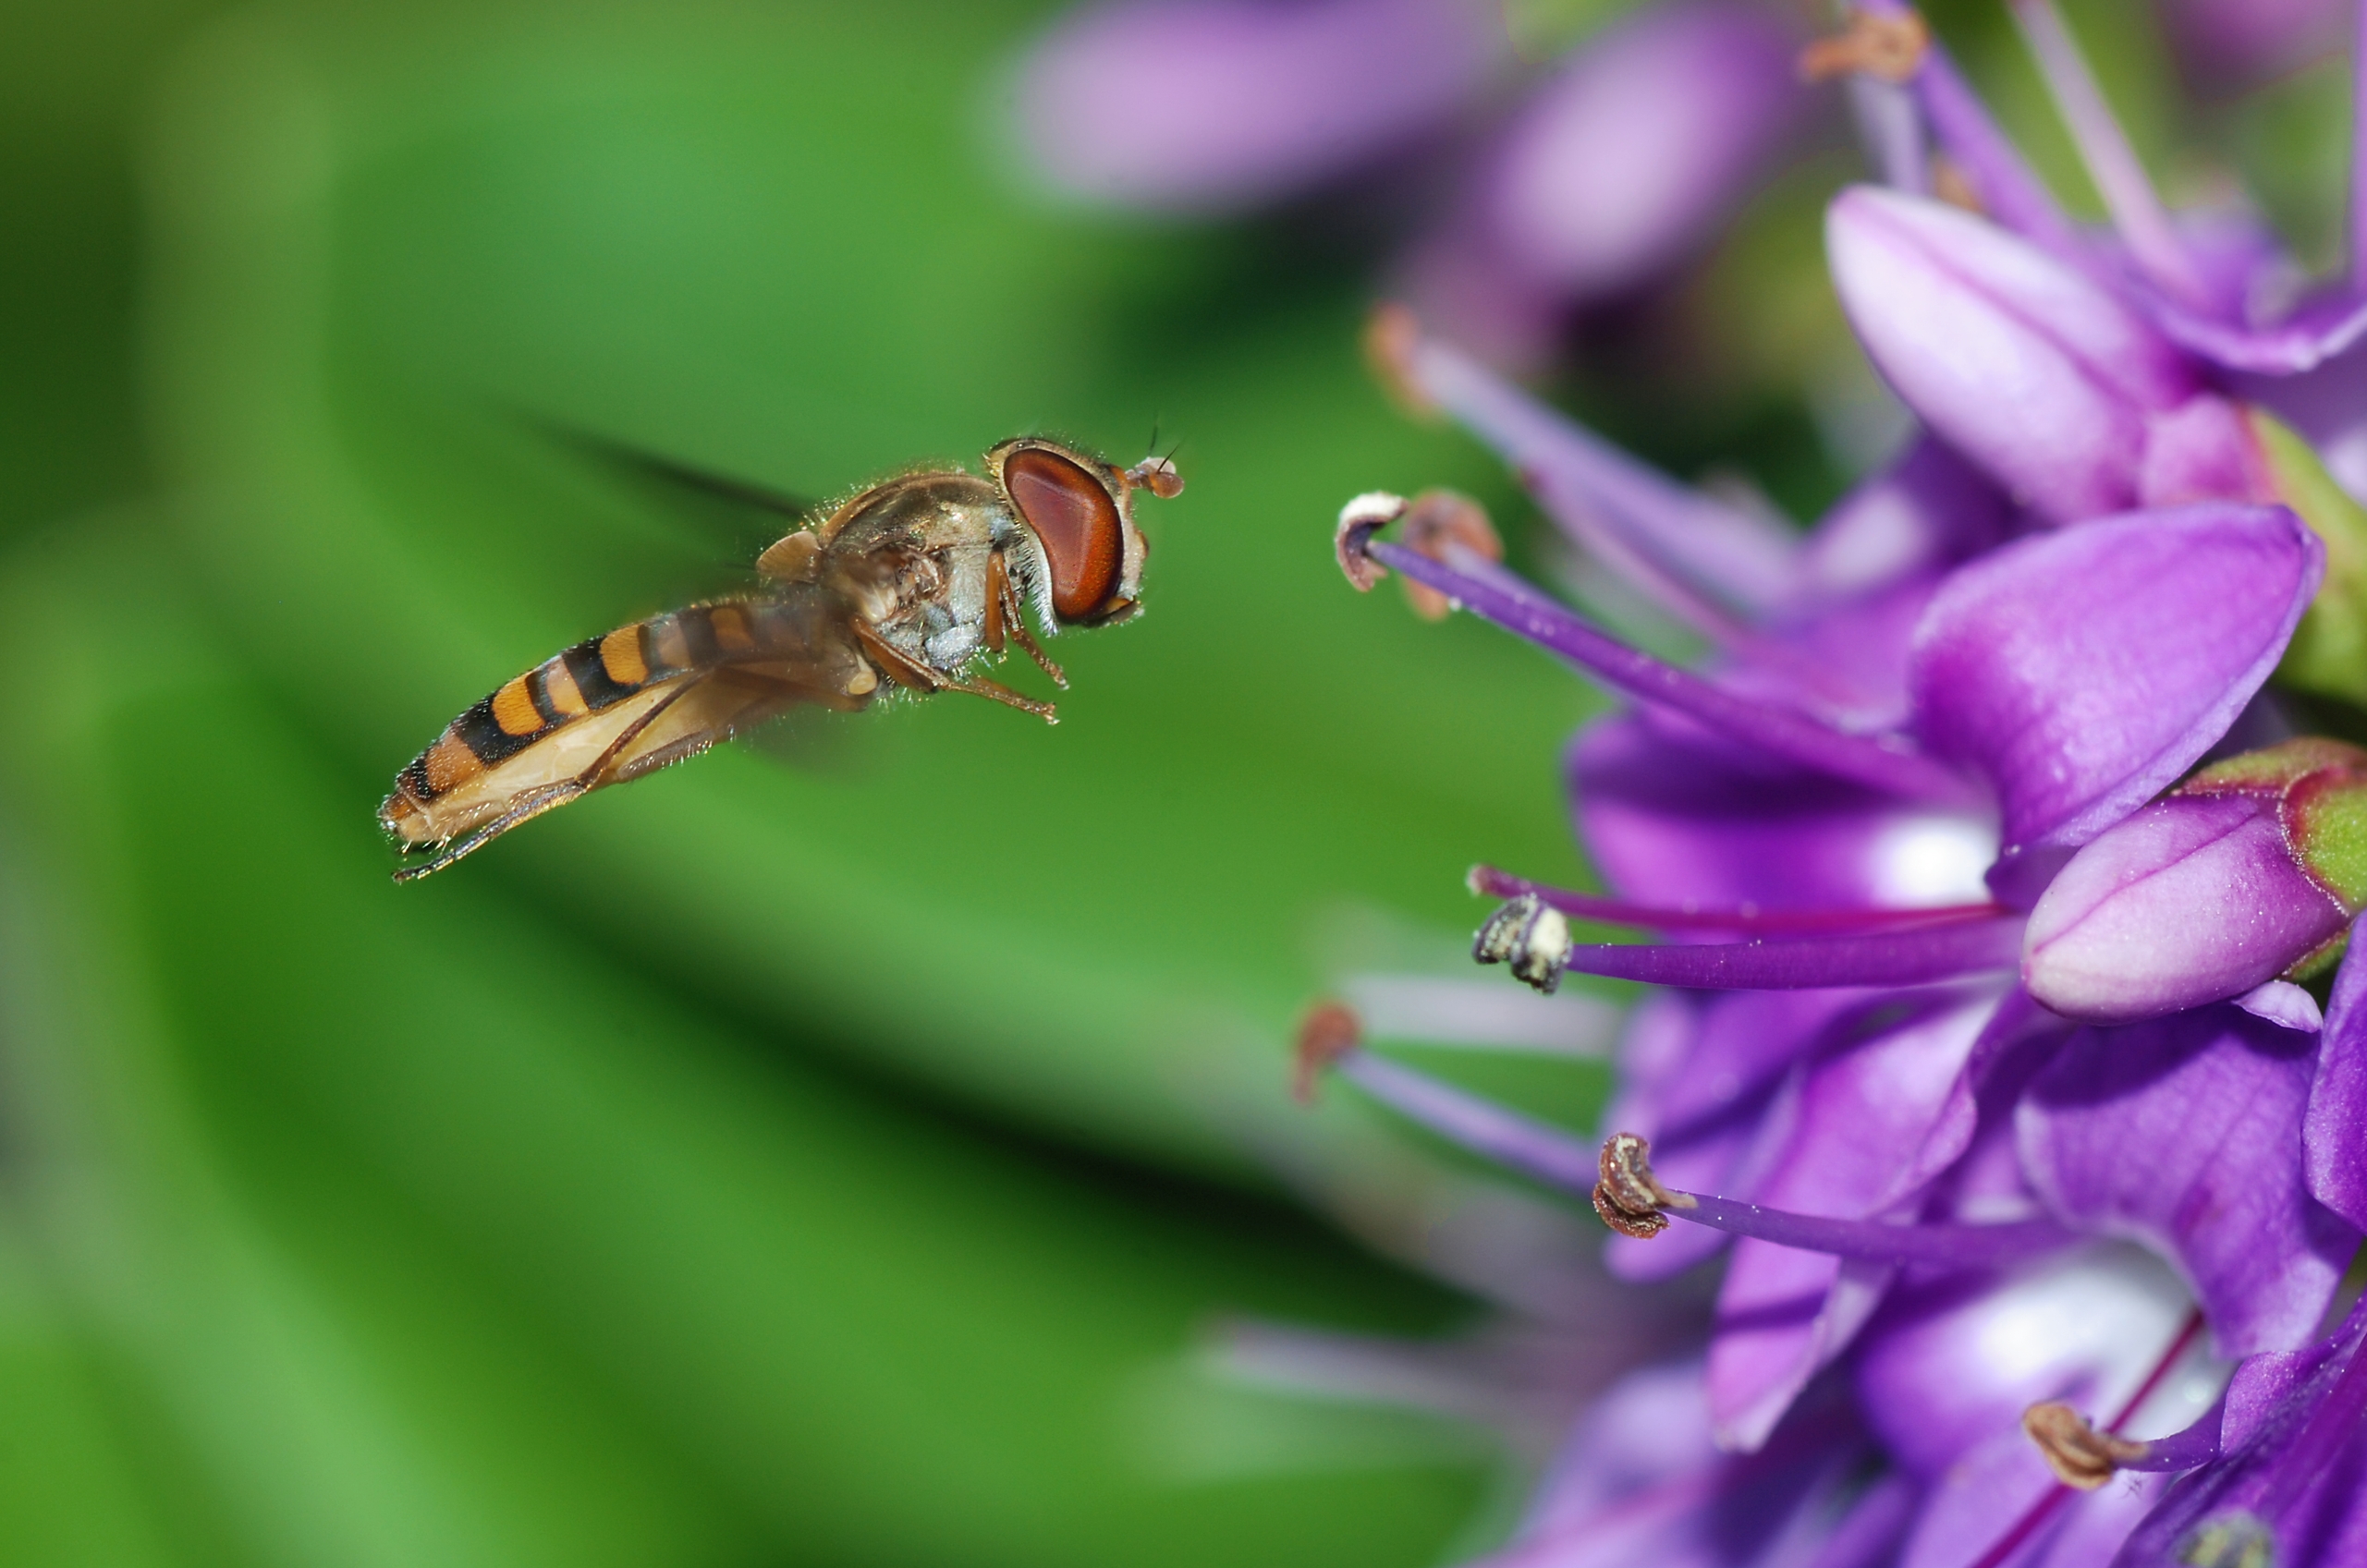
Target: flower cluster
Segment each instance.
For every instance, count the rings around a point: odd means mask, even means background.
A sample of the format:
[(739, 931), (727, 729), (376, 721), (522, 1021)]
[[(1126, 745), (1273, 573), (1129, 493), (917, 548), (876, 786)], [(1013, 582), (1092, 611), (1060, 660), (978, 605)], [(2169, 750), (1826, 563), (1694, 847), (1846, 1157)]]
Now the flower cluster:
[[(1562, 890), (1479, 867), (1473, 889), (1504, 898), (1474, 952), (1543, 991), (1572, 971), (1641, 982), (1600, 1149), (1369, 1050), (1348, 1014), (1320, 1010), (1301, 1052), (1412, 1119), (1536, 1180), (1587, 1195), (1609, 1228), (1612, 1271), (1645, 1282), (1728, 1253), (1708, 1339), (1697, 1359), (1633, 1372), (1583, 1415), (1502, 1563), (2126, 1564), (2263, 1568), (2367, 1561), (2367, 1307), (2346, 1307), (2342, 1283), (2367, 1222), (2367, 957), (2344, 953), (2367, 893), (2367, 751), (2294, 729), (2269, 683), (2353, 699), (2367, 696), (2361, 517), (2342, 457), (2367, 408), (2351, 394), (2367, 324), (2367, 220), (2351, 277), (2303, 287), (2270, 237), (2239, 214), (2172, 213), (2155, 196), (2049, 0), (2015, 0), (2014, 13), (2113, 219), (2106, 234), (2074, 224), (2029, 169), (1917, 17), (1892, 0), (1867, 0), (1814, 61), (1861, 77), (1884, 184), (1844, 191), (1827, 214), (1832, 279), (1864, 350), (1921, 425), (1906, 451), (1800, 537), (1655, 473), (1539, 405), (1402, 310), (1375, 318), (1374, 357), (1408, 402), (1452, 416), (1496, 449), (1573, 541), (1714, 650), (1706, 668), (1679, 668), (1630, 646), (1506, 570), (1474, 504), (1451, 494), (1357, 496), (1339, 517), (1339, 562), (1360, 590), (1392, 573), (1565, 659), (1629, 703), (1580, 735), (1568, 759), (1579, 833), (1613, 894)], [(1634, 927), (1660, 940), (1582, 942), (1573, 923)]]

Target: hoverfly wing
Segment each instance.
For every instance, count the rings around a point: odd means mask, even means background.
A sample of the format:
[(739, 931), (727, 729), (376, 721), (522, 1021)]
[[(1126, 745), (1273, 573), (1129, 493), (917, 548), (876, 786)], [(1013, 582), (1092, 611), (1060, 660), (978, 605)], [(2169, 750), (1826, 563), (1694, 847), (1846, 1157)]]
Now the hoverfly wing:
[(579, 643), (506, 684), (455, 719), (431, 747), (401, 770), (378, 816), (403, 850), (430, 853), (394, 873), (402, 881), (438, 871), (521, 823), (584, 795), (698, 754), (739, 731), (802, 702), (851, 710), (864, 706), (878, 688), (878, 675), (859, 652), (842, 608), (822, 593), (792, 586), (775, 597), (724, 601), (673, 611)]
[(706, 469), (607, 436), (553, 421), (536, 419), (531, 421), (545, 436), (595, 461), (665, 489), (729, 503), (799, 521), (809, 518), (815, 506), (811, 500), (754, 481)]

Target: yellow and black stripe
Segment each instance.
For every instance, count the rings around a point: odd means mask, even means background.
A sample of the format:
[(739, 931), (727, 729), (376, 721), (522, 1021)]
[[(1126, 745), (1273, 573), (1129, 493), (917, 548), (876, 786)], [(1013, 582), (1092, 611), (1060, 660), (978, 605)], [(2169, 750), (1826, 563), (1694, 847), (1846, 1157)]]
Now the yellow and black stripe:
[[(423, 807), (584, 717), (601, 711), (647, 688), (743, 657), (761, 657), (792, 627), (780, 625), (782, 605), (736, 601), (691, 606), (649, 618), (574, 645), (496, 689), (456, 718), (431, 747), (397, 773), (397, 793)], [(392, 826), (397, 800), (390, 799), (386, 815)]]

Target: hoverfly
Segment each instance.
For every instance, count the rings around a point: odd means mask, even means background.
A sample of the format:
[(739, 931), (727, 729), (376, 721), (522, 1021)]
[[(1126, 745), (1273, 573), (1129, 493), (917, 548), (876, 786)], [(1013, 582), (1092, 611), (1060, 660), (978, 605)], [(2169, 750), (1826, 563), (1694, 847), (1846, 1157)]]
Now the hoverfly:
[[(976, 694), (1055, 722), (1055, 710), (973, 672), (1015, 640), (1060, 687), (1068, 681), (1030, 632), (1024, 612), (1032, 609), (1046, 635), (1133, 617), (1147, 546), (1132, 517), (1135, 491), (1168, 499), (1183, 489), (1172, 461), (1156, 456), (1125, 470), (1052, 440), (1020, 436), (989, 450), (982, 479), (958, 468), (912, 472), (877, 483), (763, 550), (755, 562), (763, 590), (673, 610), (578, 643), (504, 685), (453, 721), (432, 746), (400, 771), (378, 817), (404, 852), (429, 855), (395, 871), (398, 882), (441, 870), (531, 819), (601, 788), (641, 777), (802, 703), (857, 711), (891, 686), (918, 697), (946, 690)], [(721, 493), (761, 499), (764, 492), (653, 458), (644, 466)]]

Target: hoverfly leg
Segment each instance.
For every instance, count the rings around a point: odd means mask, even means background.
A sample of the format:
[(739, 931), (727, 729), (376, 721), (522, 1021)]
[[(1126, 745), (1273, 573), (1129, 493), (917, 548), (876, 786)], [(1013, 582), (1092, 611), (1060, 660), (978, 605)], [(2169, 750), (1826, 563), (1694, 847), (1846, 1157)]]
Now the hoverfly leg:
[(1048, 658), (1029, 629), (1015, 590), (999, 553), (991, 559), (989, 569), (990, 607), (988, 614), (989, 646), (996, 652), (1002, 651), (1004, 634), (1012, 637), (1055, 685), (1065, 690), (1069, 686), (1062, 667)]
[(857, 621), (854, 631), (864, 652), (897, 684), (923, 696), (946, 689), (980, 696), (1044, 718), (1048, 723), (1057, 723), (1056, 710), (1052, 704), (1036, 701), (998, 683), (981, 677), (955, 677), (919, 663), (889, 644), (869, 626)]

